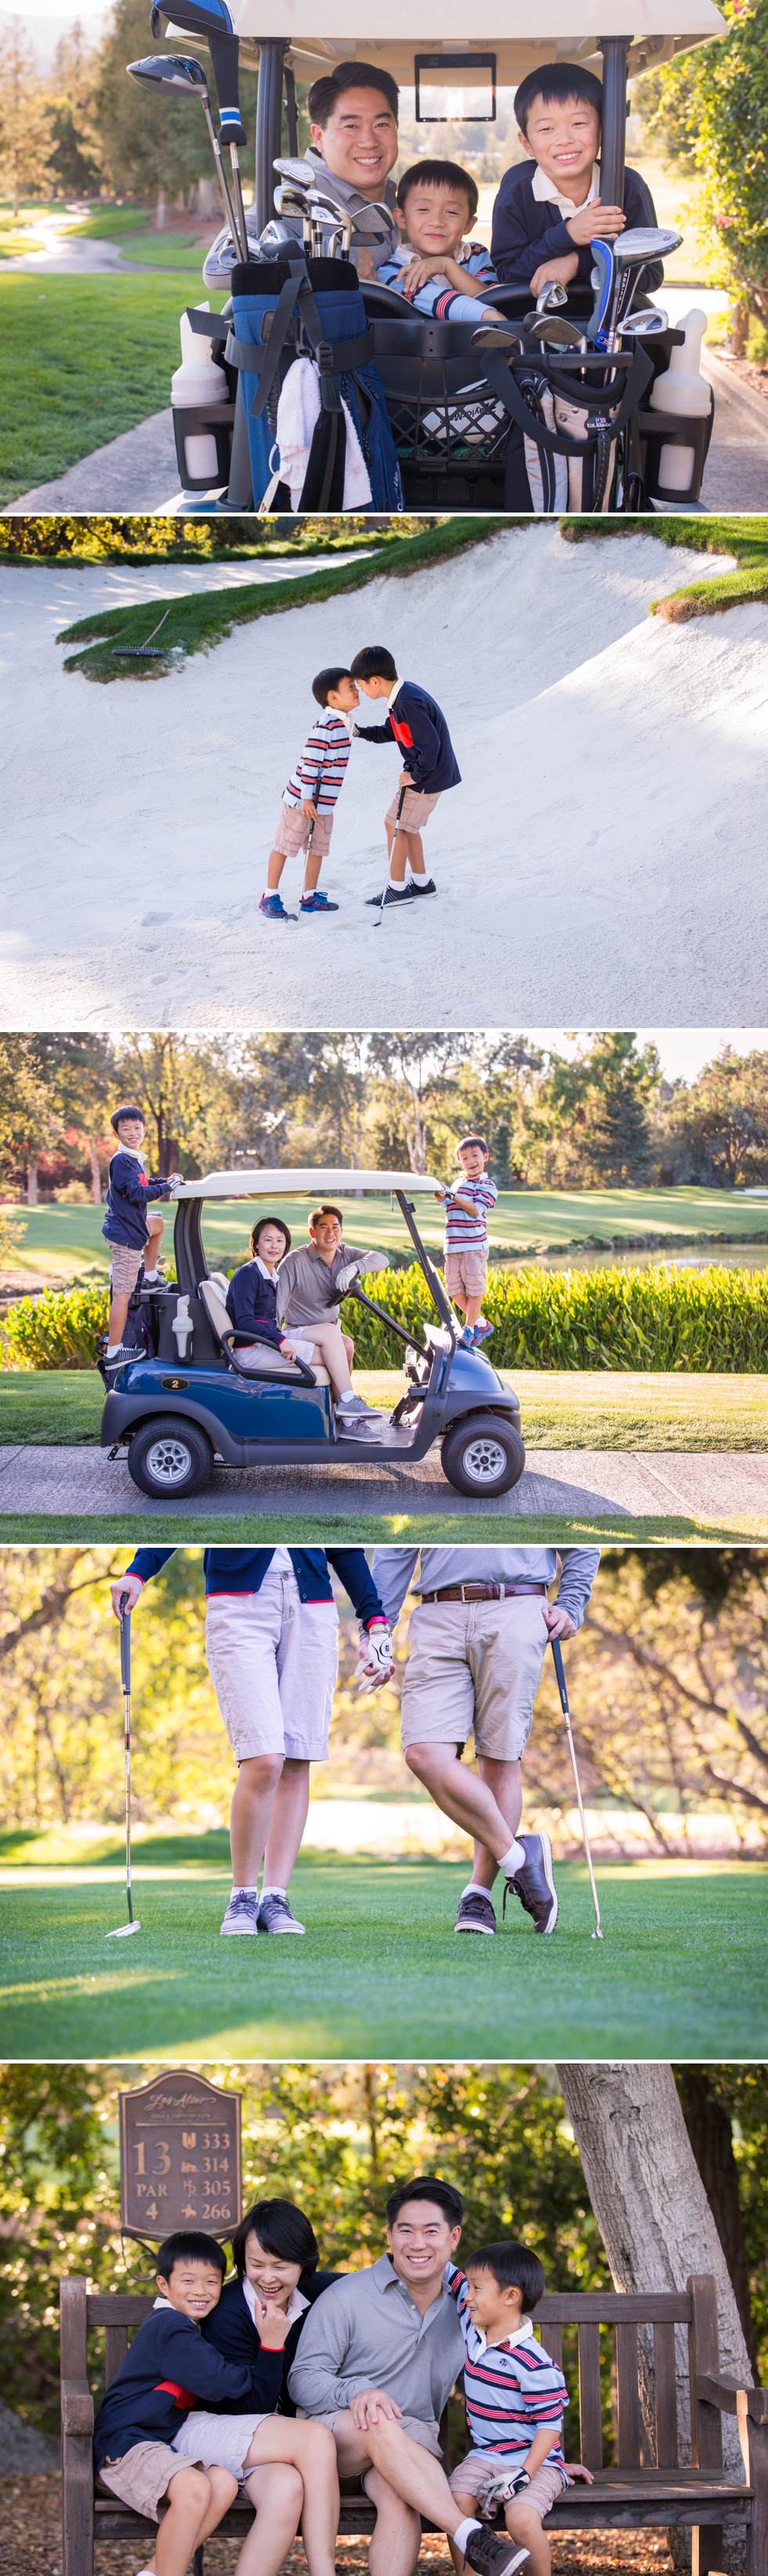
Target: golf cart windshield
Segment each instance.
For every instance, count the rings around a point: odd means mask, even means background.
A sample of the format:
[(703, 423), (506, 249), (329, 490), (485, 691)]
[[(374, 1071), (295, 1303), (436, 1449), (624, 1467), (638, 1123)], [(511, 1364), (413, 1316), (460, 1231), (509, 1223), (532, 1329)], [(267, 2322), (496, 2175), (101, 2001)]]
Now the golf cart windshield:
[[(433, 1200), (441, 1185), (435, 1176), (333, 1167), (217, 1172), (175, 1187), (171, 1197), (178, 1202), (174, 1233), (174, 1245), (179, 1291), (194, 1295), (201, 1279), (210, 1276), (202, 1238), (202, 1207), (205, 1200), (261, 1199), (271, 1204), (278, 1199), (335, 1195), (389, 1194), (398, 1204), (443, 1327), (455, 1338), (456, 1320), (439, 1274), (419, 1236), (414, 1217), (413, 1199), (419, 1195)], [(411, 1343), (414, 1338), (357, 1288), (354, 1294), (380, 1316), (403, 1342)]]

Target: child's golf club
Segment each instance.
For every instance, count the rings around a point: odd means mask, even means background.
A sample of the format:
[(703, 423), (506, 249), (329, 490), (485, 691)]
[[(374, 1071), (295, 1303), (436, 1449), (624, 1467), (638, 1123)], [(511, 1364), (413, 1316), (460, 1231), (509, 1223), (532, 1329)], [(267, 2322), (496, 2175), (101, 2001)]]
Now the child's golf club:
[[(382, 894), (381, 902), (377, 909), (377, 915), (374, 925), (375, 929), (381, 926), (385, 905), (385, 899), (391, 862), (391, 853), (388, 851), (387, 868), (387, 876)], [(404, 785), (400, 791), (395, 822), (395, 826), (392, 845), (392, 851), (394, 849), (405, 797), (407, 791)]]
[(600, 1911), (576, 1760), (562, 1653), (559, 1640), (552, 1636), (550, 1640), (565, 1724), (574, 1778), (585, 1853), (590, 1880), (596, 1920), (596, 1928), (591, 1938), (603, 1940)]
[(106, 1937), (127, 1937), (141, 1929), (140, 1922), (134, 1919), (131, 1882), (131, 1785), (130, 1764), (131, 1752), (130, 1729), (131, 1703), (131, 1659), (129, 1595), (123, 1592), (120, 1597), (120, 1637), (121, 1671), (124, 1705), (125, 1782), (126, 1805), (126, 1889), (128, 1913), (128, 1922), (112, 1930)]

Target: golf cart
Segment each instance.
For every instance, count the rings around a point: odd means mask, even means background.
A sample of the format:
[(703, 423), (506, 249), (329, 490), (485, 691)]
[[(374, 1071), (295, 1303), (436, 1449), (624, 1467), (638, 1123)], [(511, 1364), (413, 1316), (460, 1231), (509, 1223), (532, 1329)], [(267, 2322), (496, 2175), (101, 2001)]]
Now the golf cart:
[[(446, 0), (439, 38), (417, 32), (405, 0), (387, 10), (387, 37), (361, 32), (358, 10), (343, 31), (349, 0), (335, 14), (333, 39), (324, 34), (319, 0), (306, 0), (300, 34), (287, 30), (280, 0), (234, 0), (234, 19), (220, 0), (156, 0), (151, 25), (191, 35), (211, 48), (222, 114), (219, 144), (234, 144), (232, 192), (222, 183), (226, 227), (204, 265), (207, 286), (233, 286), (222, 314), (189, 307), (181, 329), (185, 359), (173, 385), (174, 421), (183, 506), (234, 510), (286, 506), (276, 439), (277, 402), (296, 355), (317, 358), (324, 409), (352, 405), (371, 479), (372, 508), (695, 509), (713, 420), (709, 386), (686, 403), (685, 390), (699, 357), (642, 289), (643, 268), (676, 246), (679, 235), (645, 232), (596, 249), (596, 292), (580, 284), (545, 289), (534, 315), (528, 287), (500, 286), (492, 296), (509, 330), (426, 319), (377, 282), (358, 281), (348, 253), (375, 241), (376, 206), (335, 202), (333, 180), (323, 164), (299, 156), (295, 84), (355, 53), (414, 89), (417, 122), (438, 128), (453, 116), (480, 126), (495, 119), (497, 88), (550, 61), (576, 59), (602, 74), (604, 104), (601, 167), (606, 202), (623, 199), (627, 77), (723, 33), (725, 21), (711, 0), (612, 0), (599, 9), (580, 0), (549, 0), (550, 34), (542, 34), (534, 0), (509, 0), (503, 32), (468, 42), (458, 0)], [(386, 497), (372, 467), (367, 419), (357, 420), (356, 392), (365, 371), (393, 440), (402, 499)], [(258, 65), (255, 197), (245, 216), (236, 153), (245, 140), (237, 103), (237, 58)], [(188, 58), (154, 56), (129, 67), (140, 81), (200, 93), (201, 66)], [(337, 452), (325, 442), (326, 470), (301, 492), (298, 508), (341, 508)], [(263, 236), (293, 226), (289, 257)], [(322, 294), (332, 292), (335, 320), (323, 331)], [(532, 442), (540, 458), (535, 491), (527, 471)], [(348, 307), (348, 336), (337, 318)], [(669, 375), (668, 411), (660, 387)]]
[[(470, 1496), (495, 1496), (513, 1487), (525, 1465), (519, 1402), (480, 1350), (460, 1347), (460, 1325), (415, 1225), (414, 1196), (435, 1197), (435, 1178), (370, 1170), (304, 1169), (218, 1172), (175, 1188), (174, 1250), (178, 1285), (137, 1289), (132, 1304), (136, 1351), (107, 1382), (100, 1441), (114, 1459), (126, 1447), (131, 1478), (144, 1494), (171, 1502), (201, 1491), (210, 1481), (215, 1455), (227, 1466), (353, 1464), (422, 1459), (438, 1438), (445, 1475), (457, 1491)], [(208, 1269), (201, 1228), (203, 1201), (292, 1198), (389, 1192), (397, 1200), (439, 1320), (425, 1321), (421, 1340), (367, 1296), (358, 1281), (346, 1292), (384, 1322), (404, 1345), (406, 1390), (378, 1431), (344, 1432), (326, 1369), (287, 1359), (272, 1346), (233, 1328), (225, 1304), (227, 1278)]]

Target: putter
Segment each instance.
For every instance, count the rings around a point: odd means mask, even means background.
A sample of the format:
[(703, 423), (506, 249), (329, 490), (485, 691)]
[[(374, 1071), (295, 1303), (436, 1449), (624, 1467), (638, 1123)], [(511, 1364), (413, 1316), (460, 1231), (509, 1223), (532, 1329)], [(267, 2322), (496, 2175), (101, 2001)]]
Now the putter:
[(196, 58), (176, 56), (151, 56), (127, 66), (130, 76), (151, 90), (166, 90), (177, 96), (197, 97), (203, 106), (226, 219), (230, 227), (233, 240), (237, 244), (237, 229), (234, 211), (211, 113), (209, 92), (203, 68)]
[[(394, 848), (407, 789), (404, 785), (401, 789), (398, 802), (392, 848)], [(384, 898), (386, 891), (386, 886), (389, 882), (389, 868), (391, 861), (391, 853), (388, 857), (388, 870), (387, 879), (382, 894), (381, 904), (377, 908), (377, 918), (373, 926), (375, 930), (380, 927), (383, 919), (384, 907)]]
[(124, 1709), (125, 1783), (126, 1807), (126, 1890), (128, 1914), (128, 1922), (112, 1930), (106, 1937), (128, 1937), (141, 1929), (140, 1922), (134, 1918), (131, 1881), (131, 1782), (130, 1767), (131, 1751), (130, 1730), (131, 1708), (131, 1668), (130, 1625), (129, 1594), (123, 1593), (120, 1597), (120, 1635), (121, 1669)]
[(573, 1772), (584, 1847), (591, 1887), (596, 1921), (596, 1928), (591, 1937), (599, 1940), (603, 1939), (599, 1905), (576, 1759), (561, 1646), (558, 1639), (552, 1636), (550, 1640)]

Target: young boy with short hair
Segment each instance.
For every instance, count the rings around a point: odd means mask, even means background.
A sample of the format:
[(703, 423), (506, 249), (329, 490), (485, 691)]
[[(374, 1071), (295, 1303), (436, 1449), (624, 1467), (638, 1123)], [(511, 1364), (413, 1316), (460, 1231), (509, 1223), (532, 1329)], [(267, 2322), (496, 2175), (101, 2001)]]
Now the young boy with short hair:
[(286, 859), (306, 853), (303, 887), (300, 902), (300, 915), (335, 912), (339, 907), (317, 888), (323, 858), (328, 854), (336, 804), (344, 779), (351, 746), (348, 718), (359, 702), (356, 685), (349, 671), (338, 665), (319, 671), (312, 683), (312, 693), (320, 711), (284, 790), (277, 832), (268, 862), (267, 885), (260, 899), (259, 910), (269, 920), (284, 921), (298, 917), (285, 912), (278, 889)]
[[(562, 2414), (568, 2399), (563, 2374), (535, 2337), (531, 2313), (543, 2295), (546, 2278), (539, 2258), (520, 2242), (486, 2244), (467, 2260), (466, 2272), (452, 2266), (446, 2284), (455, 2301), (466, 2348), (464, 2383), (467, 2424), (473, 2448), (450, 2476), (451, 2491), (466, 2516), (474, 2512), (491, 2523), (502, 2505), (508, 2534), (528, 2550), (531, 2576), (550, 2576), (550, 2551), (541, 2524), (561, 2490), (578, 2477), (592, 2483), (591, 2473), (579, 2465), (565, 2464), (562, 2446)], [(457, 2576), (465, 2566), (460, 2552), (450, 2544)]]
[(502, 321), (491, 301), (485, 302), (485, 289), (499, 283), (485, 246), (467, 241), (477, 215), (478, 191), (474, 179), (449, 159), (427, 158), (410, 166), (399, 181), (394, 212), (403, 240), (379, 269), (378, 280), (408, 300), (417, 310), (442, 321)]
[[(151, 2313), (144, 2319), (99, 2408), (94, 2429), (94, 2458), (102, 2486), (159, 2526), (154, 2564), (143, 2576), (184, 2576), (196, 2548), (214, 2530), (237, 2493), (238, 2479), (224, 2467), (203, 2468), (198, 2455), (181, 2457), (173, 2447), (173, 2436), (198, 2399), (234, 2407), (253, 2396), (253, 2371), (243, 2364), (226, 2361), (201, 2335), (201, 2323), (219, 2300), (227, 2260), (219, 2243), (200, 2231), (176, 2231), (161, 2245), (157, 2258), (157, 2296)], [(265, 2353), (263, 2375), (265, 2410), (278, 2401), (282, 2364), (280, 2353)], [(160, 2521), (158, 2506), (165, 2500), (167, 2509)]]
[[(388, 881), (380, 894), (368, 899), (369, 903), (385, 907), (412, 901), (415, 897), (437, 894), (433, 877), (427, 877), (421, 835), (443, 792), (462, 781), (445, 718), (436, 701), (418, 684), (398, 678), (395, 661), (386, 647), (371, 646), (358, 652), (352, 664), (352, 678), (367, 697), (386, 701), (387, 713), (383, 726), (353, 728), (357, 738), (378, 743), (397, 742), (404, 764), (397, 789), (385, 816), (389, 865)], [(409, 882), (405, 882), (406, 864), (409, 870)]]
[(488, 1253), (487, 1215), (497, 1201), (498, 1187), (488, 1173), (489, 1147), (484, 1137), (471, 1133), (456, 1146), (456, 1156), (464, 1176), (459, 1190), (443, 1186), (435, 1194), (445, 1207), (444, 1270), (445, 1284), (455, 1306), (465, 1315), (465, 1330), (461, 1338), (464, 1347), (479, 1347), (494, 1328), (482, 1314), (482, 1298), (487, 1273)]
[(117, 1150), (109, 1164), (106, 1210), (102, 1231), (112, 1250), (111, 1295), (105, 1366), (111, 1372), (133, 1354), (121, 1344), (130, 1300), (143, 1264), (145, 1285), (162, 1284), (158, 1261), (165, 1221), (158, 1212), (148, 1215), (148, 1203), (167, 1198), (182, 1175), (175, 1174), (166, 1179), (147, 1177), (142, 1141), (146, 1129), (142, 1110), (136, 1104), (123, 1104), (113, 1115), (110, 1122), (117, 1139)]
[[(514, 108), (526, 161), (505, 171), (494, 206), (491, 255), (498, 277), (505, 283), (528, 286), (534, 298), (551, 279), (567, 285), (577, 279), (589, 285), (592, 265), (590, 243), (596, 237), (613, 241), (623, 229), (655, 227), (657, 219), (651, 194), (639, 172), (626, 169), (623, 207), (602, 205), (599, 160), (603, 97), (601, 80), (580, 63), (553, 63), (528, 73), (516, 92)], [(642, 269), (640, 283), (648, 292), (661, 283), (664, 267), (656, 260)]]

